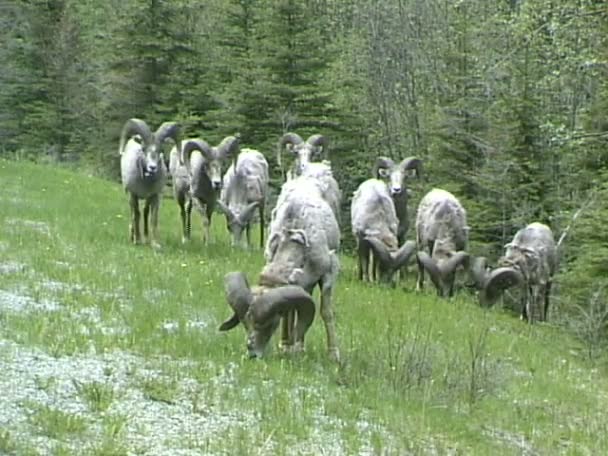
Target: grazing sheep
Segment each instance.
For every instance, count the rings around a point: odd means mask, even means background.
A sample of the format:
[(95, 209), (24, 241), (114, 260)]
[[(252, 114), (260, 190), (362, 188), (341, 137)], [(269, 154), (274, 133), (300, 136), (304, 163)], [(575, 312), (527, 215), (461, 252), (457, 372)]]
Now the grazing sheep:
[(385, 180), (395, 207), (396, 215), (399, 222), (397, 232), (397, 238), (400, 245), (404, 242), (409, 227), (408, 210), (409, 190), (406, 186), (409, 174), (408, 171), (414, 170), (418, 178), (421, 178), (422, 166), (422, 161), (415, 157), (407, 157), (397, 164), (392, 159), (385, 157), (378, 157), (375, 164), (373, 172), (373, 177), (378, 179)]
[(180, 208), (183, 235), (182, 242), (186, 242), (190, 239), (191, 227), (191, 215), (193, 202), (196, 202), (203, 218), (203, 238), (206, 245), (209, 241), (210, 236), (209, 232), (212, 216), (222, 185), (222, 163), (236, 154), (239, 147), (239, 139), (233, 136), (227, 136), (217, 147), (210, 147), (203, 139), (190, 139), (183, 142), (181, 149), (173, 148), (170, 157), (170, 170), (173, 177), (174, 196)]
[(221, 325), (220, 330), (229, 330), (242, 321), (248, 332), (248, 352), (251, 357), (260, 357), (283, 316), (282, 347), (299, 350), (303, 348), (304, 336), (314, 317), (314, 303), (311, 294), (315, 286), (319, 286), (321, 294), (320, 311), (326, 329), (328, 352), (333, 359), (338, 360), (339, 356), (332, 305), (332, 292), (339, 270), (339, 262), (336, 252), (340, 242), (340, 231), (332, 210), (321, 195), (318, 181), (308, 177), (301, 177), (284, 184), (282, 194), (287, 185), (288, 195), (280, 195), (281, 203), (272, 222), (266, 249), (266, 263), (260, 275), (257, 287), (250, 288), (242, 273), (229, 273), (225, 280), (227, 300), (234, 312), (233, 316)]
[(308, 164), (315, 162), (315, 160), (321, 158), (324, 153), (327, 146), (327, 139), (322, 135), (318, 134), (312, 135), (305, 141), (297, 134), (292, 132), (288, 132), (283, 135), (279, 142), (277, 160), (280, 166), (282, 162), (281, 158), (283, 148), (285, 148), (294, 155), (295, 159), (291, 169), (287, 173), (287, 181), (301, 175)]
[(369, 267), (370, 253), (374, 252), (375, 265), (379, 270), (379, 281), (390, 283), (395, 272), (406, 263), (415, 251), (415, 242), (411, 241), (405, 243), (402, 247), (398, 248), (397, 232), (398, 222), (393, 203), (385, 182), (375, 179), (369, 179), (361, 184), (355, 192), (351, 204), (351, 221), (352, 231), (357, 243), (358, 259), (358, 276), (360, 280), (370, 280), (369, 273)]
[[(150, 244), (156, 248), (160, 246), (158, 236), (158, 215), (161, 197), (167, 178), (167, 172), (162, 153), (162, 145), (166, 139), (172, 139), (178, 147), (181, 147), (180, 138), (180, 129), (177, 123), (164, 122), (154, 134), (142, 119), (132, 118), (127, 121), (122, 130), (120, 139), (119, 152), (121, 156), (121, 172), (122, 184), (130, 199), (130, 240), (134, 243), (140, 243), (140, 222), (139, 199), (145, 199), (143, 215), (145, 241), (150, 240)], [(149, 224), (151, 228), (151, 236), (149, 236)]]
[(264, 247), (264, 212), (269, 180), (268, 164), (265, 158), (260, 152), (250, 149), (243, 149), (238, 156), (235, 163), (231, 165), (224, 176), (221, 196), (217, 203), (226, 217), (228, 229), (232, 236), (232, 245), (238, 245), (241, 241), (243, 230), (245, 230), (247, 246), (250, 246), (250, 228), (255, 209), (259, 210), (260, 230), (260, 248)]
[(522, 289), (522, 317), (532, 323), (537, 320), (545, 322), (548, 312), (552, 279), (557, 269), (557, 249), (551, 229), (542, 223), (535, 222), (519, 230), (515, 235), (512, 241), (505, 246), (505, 255), (498, 260), (499, 267), (493, 270), (487, 269), (485, 258), (481, 257), (476, 259), (471, 269), (476, 284), (480, 291), (479, 296), (481, 305), (486, 306), (493, 304), (506, 288), (519, 285)]
[[(417, 244), (419, 251), (417, 255), (418, 263), (418, 271), (417, 290), (423, 290), (425, 268), (428, 273), (440, 296), (452, 296), (454, 289), (455, 271), (458, 266), (468, 262), (468, 254), (464, 251), (467, 246), (469, 229), (466, 222), (466, 212), (456, 197), (447, 191), (440, 189), (433, 189), (425, 195), (419, 204), (416, 221)], [(424, 250), (428, 248), (428, 253)]]

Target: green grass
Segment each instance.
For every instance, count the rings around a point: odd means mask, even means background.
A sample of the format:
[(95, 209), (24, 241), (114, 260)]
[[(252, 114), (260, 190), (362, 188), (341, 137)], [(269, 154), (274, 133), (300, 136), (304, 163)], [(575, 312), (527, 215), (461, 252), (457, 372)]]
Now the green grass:
[[(480, 310), (472, 296), (464, 292), (449, 300), (440, 300), (431, 292), (413, 293), (413, 275), (396, 290), (356, 282), (354, 259), (344, 256), (334, 300), (342, 359), (340, 366), (329, 361), (325, 348), (325, 332), (319, 316), (307, 336), (305, 353), (294, 355), (280, 354), (275, 340), (266, 358), (255, 362), (245, 358), (245, 331), (218, 332), (217, 327), (231, 313), (224, 300), (223, 277), (226, 272), (242, 269), (253, 282), (263, 263), (261, 250), (231, 250), (222, 216), (215, 215), (210, 246), (202, 246), (200, 216), (194, 215), (193, 242), (182, 246), (177, 206), (169, 197), (161, 205), (161, 251), (128, 243), (128, 199), (118, 184), (54, 168), (30, 164), (0, 161), (0, 285), (0, 299), (0, 373), (10, 365), (12, 353), (7, 344), (47, 356), (46, 362), (77, 366), (95, 361), (95, 378), (75, 367), (72, 372), (32, 373), (32, 385), (50, 402), (22, 401), (17, 404), (29, 419), (12, 421), (0, 433), (0, 452), (46, 454), (32, 436), (46, 436), (57, 454), (153, 454), (187, 449), (204, 454), (407, 454), (604, 454), (608, 449), (608, 384), (603, 357), (591, 364), (572, 335), (551, 324), (527, 325), (503, 309)], [(54, 399), (86, 409), (85, 417), (52, 406)], [(151, 413), (156, 421), (148, 422), (128, 408), (137, 405)], [(183, 423), (170, 419), (179, 413)]]

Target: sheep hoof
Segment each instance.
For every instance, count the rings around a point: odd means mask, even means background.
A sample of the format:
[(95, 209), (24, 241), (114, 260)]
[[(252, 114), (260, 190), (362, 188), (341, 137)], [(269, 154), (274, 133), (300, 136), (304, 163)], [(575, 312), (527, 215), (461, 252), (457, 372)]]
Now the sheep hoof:
[(284, 342), (282, 341), (279, 345), (279, 349), (281, 353), (287, 354), (292, 352), (293, 345), (291, 345), (286, 342)]
[(339, 349), (335, 347), (329, 349), (329, 358), (333, 361), (337, 363), (340, 363), (340, 356)]
[(156, 250), (160, 250), (161, 248), (161, 244), (156, 241), (151, 241), (150, 246), (151, 244), (152, 249)]
[(190, 239), (188, 237), (182, 236), (182, 244), (186, 244), (188, 243)]

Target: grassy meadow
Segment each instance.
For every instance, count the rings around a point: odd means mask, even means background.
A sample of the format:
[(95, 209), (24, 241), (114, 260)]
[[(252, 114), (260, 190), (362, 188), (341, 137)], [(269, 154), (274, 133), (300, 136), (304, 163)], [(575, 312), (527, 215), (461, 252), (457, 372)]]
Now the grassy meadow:
[(263, 263), (261, 249), (231, 250), (223, 216), (215, 214), (210, 245), (201, 244), (201, 216), (193, 214), (193, 242), (182, 246), (177, 204), (167, 197), (161, 205), (160, 228), (162, 250), (128, 243), (128, 202), (119, 184), (65, 170), (22, 162), (0, 161), (0, 454), (33, 455), (92, 455), (301, 454), (320, 455), (365, 454), (593, 455), (608, 453), (608, 381), (605, 366), (585, 360), (577, 340), (551, 323), (529, 326), (503, 308), (480, 309), (471, 295), (462, 292), (450, 300), (439, 300), (429, 288), (423, 293), (414, 293), (413, 272), (404, 284), (392, 289), (355, 282), (355, 261), (345, 255), (334, 301), (342, 360), (339, 366), (329, 360), (325, 348), (325, 330), (318, 314), (307, 336), (305, 354), (281, 354), (276, 335), (264, 360), (247, 360), (243, 328), (220, 334), (217, 326), (232, 313), (224, 300), (223, 277), (226, 272), (242, 269), (253, 282)]

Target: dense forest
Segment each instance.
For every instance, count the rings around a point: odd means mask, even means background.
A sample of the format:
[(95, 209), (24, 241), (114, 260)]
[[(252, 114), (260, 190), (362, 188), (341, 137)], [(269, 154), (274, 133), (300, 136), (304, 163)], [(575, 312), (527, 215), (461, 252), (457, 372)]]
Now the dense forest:
[(608, 196), (608, 6), (604, 0), (328, 0), (107, 0), (10, 0), (1, 3), (0, 155), (9, 158), (71, 163), (84, 170), (118, 179), (118, 134), (126, 118), (141, 117), (155, 127), (167, 119), (181, 122), (186, 136), (200, 136), (214, 144), (229, 134), (240, 133), (242, 144), (262, 151), (270, 162), (276, 182), (281, 179), (276, 159), (276, 142), (284, 132), (321, 133), (330, 139), (329, 157), (344, 193), (344, 212), (348, 211), (350, 194), (368, 176), (376, 155), (398, 158), (415, 155), (424, 161), (424, 179), (411, 182), (414, 207), (423, 194), (435, 185), (454, 192), (468, 210), (473, 252), (495, 258), (517, 229), (535, 220), (548, 223), (561, 243), (558, 315), (579, 314), (603, 328), (608, 314), (608, 232), (604, 225), (608, 212), (604, 202)]

